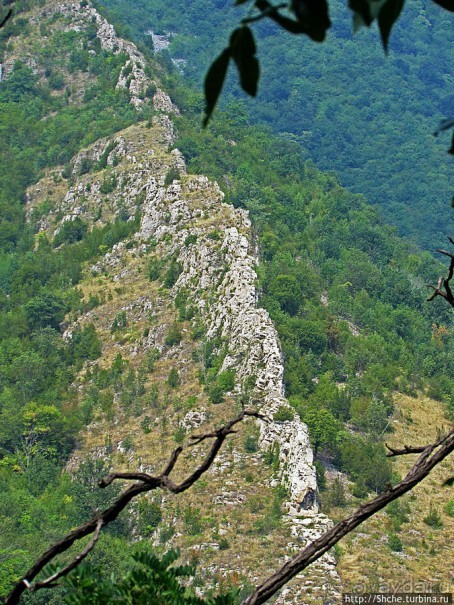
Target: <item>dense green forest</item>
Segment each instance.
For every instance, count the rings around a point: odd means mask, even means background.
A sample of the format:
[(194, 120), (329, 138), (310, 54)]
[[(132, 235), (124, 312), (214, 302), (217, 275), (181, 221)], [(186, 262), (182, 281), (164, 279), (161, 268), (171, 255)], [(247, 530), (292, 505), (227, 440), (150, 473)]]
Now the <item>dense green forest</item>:
[[(298, 145), (260, 128), (236, 126), (237, 107), (232, 106), (230, 113), (221, 114), (210, 132), (200, 132), (192, 120), (183, 119), (180, 124), (181, 137), (176, 144), (187, 158), (189, 170), (207, 172), (225, 186), (228, 201), (249, 210), (257, 228), (263, 260), (259, 273), (263, 304), (269, 311), (278, 329), (285, 360), (285, 384), (290, 401), (309, 427), (315, 450), (326, 447), (335, 461), (359, 483), (358, 493), (364, 493), (364, 489), (382, 489), (390, 479), (391, 467), (385, 460), (380, 440), (386, 431), (392, 408), (391, 396), (394, 389), (411, 395), (428, 386), (431, 396), (446, 401), (448, 414), (452, 415), (453, 387), (449, 369), (454, 351), (448, 334), (452, 319), (448, 306), (425, 302), (425, 284), (434, 279), (438, 265), (430, 255), (399, 239), (393, 229), (383, 223), (374, 209), (359, 196), (352, 195), (342, 188), (334, 176), (319, 172), (310, 160), (306, 160)], [(359, 431), (353, 439), (344, 431), (344, 422)], [(379, 465), (388, 470), (378, 480), (376, 470)]]
[[(340, 45), (349, 46), (346, 30), (335, 32), (339, 61), (344, 62), (345, 88), (335, 104), (323, 74), (335, 69), (319, 49), (306, 46), (313, 70), (294, 76), (301, 68), (296, 42), (288, 43), (285, 60), (296, 72), (276, 68), (278, 39), (270, 35), (265, 68), (276, 86), (263, 82), (264, 99), (252, 109), (230, 89), (228, 101), (208, 131), (200, 131), (202, 96), (172, 69), (166, 79), (184, 115), (175, 121), (179, 137), (175, 145), (184, 153), (190, 172), (205, 174), (219, 181), (229, 203), (250, 210), (263, 262), (258, 270), (262, 304), (268, 309), (279, 331), (285, 363), (285, 388), (295, 411), (308, 425), (314, 449), (347, 473), (354, 483), (354, 496), (360, 499), (396, 480), (382, 444), (393, 409), (393, 391), (415, 394), (422, 391), (445, 403), (448, 416), (453, 417), (454, 381), (449, 371), (453, 356), (452, 316), (442, 300), (426, 303), (426, 282), (434, 283), (444, 269), (432, 255), (399, 238), (362, 196), (345, 191), (334, 174), (320, 172), (311, 159), (342, 174), (342, 181), (369, 195), (386, 210), (388, 216), (427, 247), (444, 237), (449, 196), (444, 149), (429, 136), (431, 122), (450, 108), (443, 76), (449, 60), (438, 52), (436, 66), (425, 72), (427, 57), (418, 45), (423, 38), (416, 18), (413, 31), (395, 37), (404, 45), (387, 62), (373, 49), (367, 57), (377, 70), (362, 70), (367, 82), (362, 85), (354, 71), (355, 61), (341, 52)], [(92, 26), (83, 32), (59, 32), (35, 59), (47, 69), (43, 79), (19, 60), (0, 88), (1, 159), (0, 166), (0, 524), (0, 596), (5, 596), (15, 578), (30, 565), (39, 551), (104, 505), (116, 492), (96, 490), (94, 476), (106, 471), (94, 462), (85, 462), (73, 478), (62, 470), (74, 446), (78, 431), (90, 421), (91, 408), (104, 405), (98, 391), (105, 386), (128, 387), (128, 364), (116, 359), (110, 369), (94, 377), (93, 399), (78, 407), (72, 381), (85, 362), (100, 357), (100, 343), (93, 326), (88, 326), (66, 341), (61, 336), (65, 315), (86, 312), (77, 289), (84, 268), (137, 231), (140, 215), (98, 227), (75, 221), (59, 232), (52, 241), (42, 237), (36, 247), (37, 222), (50, 208), (42, 207), (25, 223), (25, 191), (49, 166), (64, 165), (84, 146), (149, 116), (146, 110), (139, 115), (130, 104), (128, 93), (114, 88), (125, 57), (102, 51)], [(139, 31), (138, 14), (142, 25), (183, 32), (171, 44), (175, 58), (188, 52), (198, 80), (208, 55), (207, 39), (220, 40), (226, 24), (215, 16), (225, 3), (212, 4), (208, 11), (203, 1), (189, 4), (187, 13), (164, 11), (164, 3), (129, 6), (128, 24)], [(120, 519), (104, 535), (91, 562), (123, 575), (140, 556), (140, 546), (127, 546), (132, 520)], [(355, 118), (371, 89), (381, 87), (408, 101), (404, 128), (390, 98), (376, 97), (367, 110), (370, 131)], [(80, 103), (72, 103), (68, 77), (88, 73), (93, 80)], [(28, 24), (20, 13), (0, 33), (3, 47), (17, 34), (27, 35)], [(29, 604), (61, 603), (62, 595), (35, 594), (26, 597)], [(371, 34), (364, 34), (364, 42), (352, 44), (352, 53), (366, 54)], [(433, 94), (429, 99), (420, 87), (421, 74), (428, 74)], [(295, 119), (302, 95), (312, 99), (296, 125)], [(448, 30), (437, 30), (437, 44), (448, 48)], [(125, 3), (111, 2), (122, 19)], [(277, 135), (262, 122), (268, 122), (286, 134)], [(44, 32), (53, 30), (53, 20), (40, 25)], [(377, 149), (385, 163), (376, 168)], [(412, 130), (414, 141), (401, 138)], [(356, 157), (356, 164), (348, 166), (347, 157)], [(323, 466), (317, 465), (323, 487)], [(192, 36), (196, 16), (198, 37)], [(434, 182), (421, 176), (434, 175)]]
[[(352, 191), (364, 194), (369, 201), (379, 206), (387, 222), (398, 226), (399, 232), (412, 237), (420, 246), (432, 250), (440, 245), (452, 220), (449, 205), (452, 194), (449, 179), (452, 174), (452, 160), (446, 155), (447, 141), (434, 138), (432, 134), (441, 119), (454, 114), (454, 94), (449, 73), (454, 60), (454, 38), (451, 15), (432, 4), (419, 1), (408, 3), (391, 37), (389, 57), (384, 56), (377, 31), (362, 30), (353, 36), (350, 15), (341, 2), (332, 2), (334, 27), (325, 43), (319, 45), (303, 37), (290, 36), (271, 23), (261, 23), (253, 28), (258, 36), (258, 53), (263, 67), (257, 100), (243, 100), (252, 123), (268, 124), (274, 132), (285, 133), (288, 140), (298, 142), (321, 169), (336, 171), (342, 184)], [(216, 55), (227, 43), (229, 31), (238, 23), (244, 12), (244, 7), (234, 7), (231, 1), (200, 0), (183, 5), (159, 1), (140, 0), (132, 6), (123, 0), (113, 0), (106, 4), (110, 17), (129, 27), (129, 33), (143, 40), (151, 29), (156, 33), (171, 32), (169, 48), (162, 53), (168, 58), (183, 59), (183, 74), (201, 90), (204, 75)], [(235, 77), (230, 78), (225, 100), (242, 97)]]

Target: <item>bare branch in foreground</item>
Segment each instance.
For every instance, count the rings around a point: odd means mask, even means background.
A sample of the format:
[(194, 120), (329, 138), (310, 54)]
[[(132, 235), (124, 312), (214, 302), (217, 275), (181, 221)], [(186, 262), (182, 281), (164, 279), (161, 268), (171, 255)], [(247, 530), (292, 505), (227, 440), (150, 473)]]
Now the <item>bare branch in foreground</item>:
[(443, 443), (446, 439), (446, 435), (442, 435), (436, 442), (428, 446), (421, 446), (417, 447), (404, 445), (402, 449), (393, 448), (387, 444), (384, 444), (390, 453), (387, 454), (387, 457), (393, 457), (397, 456), (410, 454), (421, 453), (425, 452), (427, 456), (431, 451)]
[[(446, 256), (448, 256), (451, 260), (449, 268), (447, 277), (440, 277), (436, 287), (429, 284), (427, 287), (431, 288), (434, 292), (426, 301), (432, 301), (436, 296), (440, 296), (444, 298), (450, 305), (454, 307), (454, 294), (450, 286), (450, 282), (453, 277), (454, 273), (454, 254), (441, 249), (437, 249), (437, 252)], [(448, 237), (449, 242), (454, 245), (454, 238)]]
[(32, 592), (42, 588), (51, 588), (57, 585), (54, 583), (60, 578), (66, 575), (80, 564), (92, 550), (98, 541), (101, 529), (102, 529), (103, 523), (102, 519), (99, 519), (94, 533), (92, 539), (83, 551), (78, 555), (66, 566), (45, 580), (36, 583), (29, 587)]
[[(141, 494), (158, 488), (167, 489), (174, 493), (180, 493), (190, 488), (211, 466), (228, 435), (232, 433), (232, 428), (246, 417), (262, 418), (258, 412), (243, 410), (240, 415), (223, 426), (208, 434), (214, 441), (210, 449), (202, 462), (195, 471), (179, 484), (170, 479), (170, 475), (183, 448), (179, 447), (172, 454), (163, 472), (159, 476), (154, 476), (143, 473), (113, 473), (99, 483), (100, 487), (104, 488), (117, 479), (138, 481), (123, 492), (113, 503), (110, 507), (100, 513), (96, 517), (72, 531), (61, 540), (53, 545), (43, 554), (17, 583), (4, 602), (4, 605), (17, 605), (22, 595), (27, 589), (36, 590), (43, 588), (48, 588), (59, 578), (63, 576), (76, 567), (94, 546), (102, 528), (115, 520), (118, 516), (134, 498)], [(52, 561), (56, 556), (65, 552), (77, 541), (93, 533), (93, 539), (83, 552), (57, 574), (46, 580), (32, 584), (32, 582), (48, 563)], [(202, 440), (204, 435), (195, 438)]]
[[(159, 488), (166, 488), (175, 493), (179, 493), (191, 487), (205, 471), (209, 469), (225, 439), (232, 431), (232, 427), (243, 420), (245, 416), (262, 417), (256, 412), (243, 411), (239, 416), (222, 427), (208, 434), (215, 441), (203, 461), (192, 474), (179, 484), (175, 484), (169, 477), (177, 459), (183, 448), (177, 448), (172, 454), (164, 472), (156, 477), (142, 473), (114, 473), (99, 484), (104, 487), (118, 479), (139, 480), (118, 497), (111, 507), (102, 512), (94, 519), (76, 529), (46, 551), (16, 585), (3, 605), (16, 605), (24, 591), (28, 588), (34, 590), (51, 587), (56, 580), (55, 576), (31, 586), (31, 582), (44, 567), (59, 554), (65, 552), (76, 541), (87, 535), (94, 534), (92, 541), (80, 555), (58, 573), (58, 579), (76, 567), (94, 546), (101, 528), (114, 520), (133, 498), (142, 493)], [(405, 446), (403, 450), (394, 450), (390, 448), (394, 455), (417, 453), (421, 455), (402, 481), (374, 499), (362, 505), (355, 512), (310, 544), (295, 557), (274, 574), (267, 579), (244, 601), (242, 605), (258, 605), (264, 603), (300, 572), (322, 556), (342, 538), (389, 503), (411, 490), (454, 450), (454, 429), (449, 434), (422, 448)], [(196, 441), (206, 436), (195, 436)]]
[(435, 443), (427, 446), (423, 449), (422, 454), (403, 480), (385, 492), (361, 506), (351, 515), (336, 525), (330, 530), (314, 541), (256, 588), (252, 595), (243, 601), (243, 605), (259, 605), (264, 603), (293, 578), (333, 547), (339, 540), (391, 502), (409, 491), (429, 474), (433, 469), (437, 465), (454, 451), (454, 429), (449, 434)]

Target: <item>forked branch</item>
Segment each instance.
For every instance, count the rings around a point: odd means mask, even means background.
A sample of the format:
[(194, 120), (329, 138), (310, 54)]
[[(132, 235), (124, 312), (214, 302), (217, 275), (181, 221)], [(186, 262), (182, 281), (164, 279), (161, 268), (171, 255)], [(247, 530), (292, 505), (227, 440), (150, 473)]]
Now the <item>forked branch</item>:
[[(440, 277), (436, 287), (429, 284), (428, 287), (433, 290), (433, 294), (426, 300), (431, 301), (437, 296), (442, 296), (450, 305), (454, 307), (454, 294), (451, 288), (450, 282), (453, 277), (454, 271), (454, 254), (445, 250), (441, 249), (437, 249), (437, 252), (446, 256), (450, 259), (450, 264), (447, 277)], [(454, 245), (454, 238), (448, 237), (450, 243)]]
[[(183, 448), (178, 448), (173, 452), (165, 469), (159, 476), (153, 476), (143, 473), (114, 473), (99, 483), (102, 488), (119, 479), (137, 481), (120, 495), (111, 506), (89, 522), (76, 529), (46, 551), (15, 586), (3, 605), (16, 605), (24, 591), (28, 589), (34, 590), (56, 586), (55, 582), (77, 566), (95, 545), (102, 527), (112, 522), (134, 497), (142, 493), (159, 488), (165, 488), (177, 494), (188, 489), (209, 469), (223, 443), (234, 427), (247, 416), (263, 418), (258, 412), (243, 411), (239, 416), (219, 429), (205, 435), (194, 436), (193, 441), (197, 443), (209, 438), (214, 440), (212, 446), (202, 462), (195, 471), (179, 484), (174, 483), (169, 476)], [(313, 542), (255, 589), (253, 593), (244, 601), (242, 605), (258, 605), (264, 603), (275, 594), (296, 575), (322, 556), (342, 538), (389, 503), (407, 493), (428, 475), (435, 467), (454, 451), (454, 429), (449, 434), (424, 447), (414, 447), (406, 446), (401, 450), (390, 448), (391, 455), (398, 455), (420, 453), (421, 455), (402, 481), (375, 498), (361, 506), (356, 511)], [(92, 540), (82, 553), (64, 568), (46, 580), (33, 584), (31, 583), (44, 567), (59, 554), (66, 552), (73, 543), (90, 534), (94, 534)]]
[[(105, 488), (117, 479), (137, 481), (119, 496), (110, 507), (100, 513), (96, 517), (72, 531), (61, 540), (50, 547), (34, 564), (16, 584), (11, 592), (6, 598), (3, 605), (16, 605), (19, 601), (22, 594), (28, 589), (35, 591), (44, 588), (49, 588), (55, 586), (55, 582), (73, 569), (85, 558), (95, 545), (102, 528), (114, 521), (132, 500), (140, 494), (160, 488), (169, 490), (174, 493), (180, 493), (188, 489), (210, 468), (225, 440), (233, 432), (232, 428), (247, 417), (263, 418), (258, 412), (243, 410), (240, 415), (223, 426), (208, 434), (194, 437), (194, 442), (198, 443), (206, 439), (213, 439), (212, 445), (205, 457), (196, 470), (180, 483), (175, 483), (170, 477), (179, 456), (184, 448), (180, 447), (173, 451), (163, 472), (159, 476), (154, 476), (144, 473), (113, 473), (99, 483), (100, 488)], [(54, 560), (56, 556), (65, 552), (77, 541), (93, 533), (93, 538), (87, 547), (70, 563), (57, 573), (43, 581), (32, 583), (36, 577), (48, 563)]]
[[(441, 462), (454, 451), (454, 429), (449, 434), (434, 443), (423, 448), (421, 455), (402, 481), (385, 492), (361, 506), (351, 515), (336, 525), (330, 530), (311, 543), (297, 555), (256, 588), (254, 592), (244, 601), (242, 605), (259, 605), (264, 603), (293, 578), (324, 554), (345, 536), (362, 523), (382, 509), (389, 503), (405, 494), (421, 481)], [(413, 453), (409, 451), (404, 453)]]

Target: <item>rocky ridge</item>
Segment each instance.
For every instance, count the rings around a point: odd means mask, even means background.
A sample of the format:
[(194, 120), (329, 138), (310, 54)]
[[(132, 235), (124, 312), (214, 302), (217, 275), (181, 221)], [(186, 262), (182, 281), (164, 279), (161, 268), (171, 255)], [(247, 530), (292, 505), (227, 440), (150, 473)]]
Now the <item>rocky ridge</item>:
[[(119, 243), (89, 270), (93, 275), (112, 274), (115, 282), (125, 283), (132, 270), (125, 261), (127, 254), (147, 252), (147, 243), (152, 239), (160, 258), (175, 258), (183, 269), (171, 291), (172, 298), (183, 292), (196, 307), (204, 324), (207, 338), (220, 337), (228, 346), (221, 370), (232, 368), (236, 371), (235, 397), (249, 391), (253, 405), (268, 418), (266, 422), (259, 421), (261, 448), (265, 451), (277, 446), (279, 461), (278, 478), (288, 490), (289, 498), (284, 524), (289, 526), (293, 541), (287, 544), (289, 554), (315, 538), (330, 525), (330, 519), (318, 512), (315, 472), (306, 426), (295, 416), (293, 420), (276, 421), (273, 416), (280, 408), (291, 409), (284, 395), (283, 362), (276, 331), (267, 311), (259, 307), (255, 268), (259, 255), (254, 247), (250, 220), (246, 211), (225, 204), (219, 186), (202, 176), (187, 176), (183, 156), (175, 149), (169, 152), (168, 147), (174, 140), (172, 122), (167, 112), (176, 114), (177, 110), (166, 94), (158, 89), (153, 98), (154, 107), (164, 113), (153, 118), (152, 124), (135, 126), (109, 140), (102, 140), (77, 155), (71, 163), (72, 184), (55, 189), (55, 211), (40, 220), (39, 230), (54, 236), (64, 222), (79, 217), (92, 224), (102, 224), (125, 211), (131, 220), (138, 211), (142, 214), (140, 229), (134, 237), (135, 247), (127, 251), (125, 243)], [(121, 75), (117, 86), (129, 87), (132, 103), (139, 110), (143, 102), (142, 93), (150, 82), (144, 71), (145, 60), (134, 45), (117, 37), (112, 26), (91, 7), (81, 7), (79, 3), (59, 3), (49, 10), (60, 10), (74, 16), (74, 27), (78, 27), (78, 20), (95, 19), (102, 47), (114, 52), (126, 52), (132, 67), (129, 80)], [(318, 563), (317, 588), (326, 596), (337, 598), (339, 582), (333, 557), (328, 554)], [(165, 353), (162, 326), (156, 326), (143, 339), (125, 347), (132, 356), (156, 348)], [(84, 158), (96, 163), (106, 153), (109, 178), (115, 177), (114, 189), (105, 194), (102, 190), (106, 172), (81, 174), (80, 167)], [(314, 580), (297, 581), (282, 592), (277, 603), (302, 603), (303, 592)], [(29, 214), (48, 194), (48, 184), (44, 181), (30, 189), (27, 202)], [(203, 424), (206, 419), (206, 405), (188, 412), (181, 422), (187, 428)], [(218, 504), (242, 504), (246, 497), (236, 491), (227, 490), (214, 501)], [(141, 317), (151, 305), (146, 292), (142, 292)], [(171, 168), (177, 175), (173, 182), (165, 184)], [(88, 313), (76, 323), (93, 320), (95, 313)], [(121, 308), (132, 311), (131, 302)], [(65, 337), (72, 336), (70, 327)]]

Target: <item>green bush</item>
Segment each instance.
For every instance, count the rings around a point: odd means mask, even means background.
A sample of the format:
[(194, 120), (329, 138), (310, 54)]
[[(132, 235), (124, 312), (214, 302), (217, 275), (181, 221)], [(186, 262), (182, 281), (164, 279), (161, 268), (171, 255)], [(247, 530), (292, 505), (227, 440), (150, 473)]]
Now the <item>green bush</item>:
[(110, 329), (111, 333), (112, 334), (119, 330), (123, 329), (123, 328), (127, 327), (127, 318), (126, 311), (122, 309), (115, 317)]
[(278, 422), (292, 421), (294, 418), (294, 413), (291, 409), (284, 406), (281, 406), (275, 413), (273, 417), (274, 420)]
[(187, 534), (191, 536), (200, 534), (203, 530), (203, 525), (201, 517), (201, 512), (199, 508), (187, 507), (183, 512), (183, 520)]
[(197, 242), (197, 236), (196, 234), (192, 234), (190, 235), (189, 235), (185, 238), (184, 243), (185, 246), (188, 246)]
[(166, 187), (173, 183), (174, 180), (179, 180), (180, 178), (180, 174), (178, 170), (175, 166), (171, 166), (173, 167), (170, 167), (166, 175), (164, 184)]
[(166, 346), (173, 346), (177, 345), (181, 342), (182, 338), (182, 334), (181, 329), (178, 323), (174, 322), (171, 326), (166, 336), (165, 341)]
[(224, 400), (224, 392), (223, 388), (219, 385), (215, 383), (215, 384), (211, 385), (207, 390), (208, 397), (211, 402), (211, 403), (216, 404), (222, 403)]
[(176, 368), (172, 368), (168, 376), (167, 381), (168, 386), (172, 388), (177, 388), (181, 383), (181, 379), (178, 371)]
[(222, 372), (218, 375), (217, 380), (217, 384), (222, 388), (224, 392), (231, 391), (234, 389), (235, 383), (235, 370), (231, 369)]
[(186, 431), (183, 426), (179, 426), (175, 431), (173, 436), (176, 443), (179, 444), (183, 443), (184, 440), (186, 435)]
[(147, 267), (147, 274), (150, 281), (156, 281), (160, 276), (162, 271), (163, 263), (161, 259), (155, 257), (151, 257), (149, 261)]
[(259, 447), (258, 440), (256, 436), (252, 435), (247, 435), (244, 440), (244, 443), (243, 441), (245, 451), (249, 453), (254, 453), (258, 451)]
[(443, 523), (441, 517), (436, 509), (431, 509), (429, 513), (423, 520), (425, 524), (435, 529), (440, 529), (443, 527)]
[(179, 277), (182, 272), (183, 268), (176, 260), (172, 260), (172, 261), (166, 274), (163, 283), (164, 287), (169, 289), (173, 287), (177, 281)]
[(395, 552), (401, 552), (403, 549), (403, 545), (401, 540), (397, 534), (389, 532), (388, 537), (388, 545), (391, 550)]
[(82, 240), (87, 231), (87, 225), (78, 217), (73, 218), (75, 219), (65, 221), (58, 232), (55, 236), (53, 242), (53, 246), (57, 247), (63, 244), (71, 244)]
[(450, 517), (454, 517), (454, 500), (450, 500), (446, 505), (444, 510), (446, 514)]

